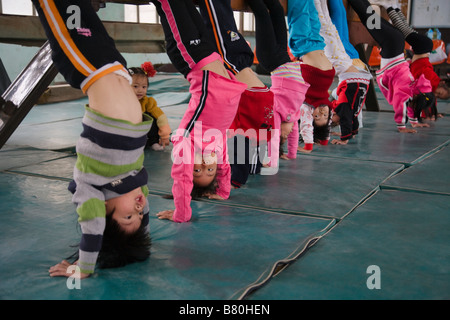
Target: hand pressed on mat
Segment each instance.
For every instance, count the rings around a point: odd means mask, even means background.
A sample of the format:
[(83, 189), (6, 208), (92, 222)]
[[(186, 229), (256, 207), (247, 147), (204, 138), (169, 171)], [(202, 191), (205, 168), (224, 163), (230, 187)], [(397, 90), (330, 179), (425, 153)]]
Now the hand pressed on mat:
[(69, 277), (73, 277), (82, 279), (86, 278), (90, 276), (90, 274), (86, 273), (78, 272), (72, 273), (74, 272), (68, 272), (68, 268), (73, 265), (76, 266), (76, 262), (72, 264), (65, 260), (62, 260), (61, 262), (49, 268), (49, 274), (51, 277), (62, 276)]

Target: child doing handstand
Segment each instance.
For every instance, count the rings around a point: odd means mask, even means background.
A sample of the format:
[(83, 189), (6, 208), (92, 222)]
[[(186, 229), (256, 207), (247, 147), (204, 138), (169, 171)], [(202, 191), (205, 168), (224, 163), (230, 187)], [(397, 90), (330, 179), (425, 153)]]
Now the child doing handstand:
[(328, 91), (334, 79), (335, 71), (331, 63), (324, 53), (325, 43), (323, 38), (320, 34), (321, 25), (319, 20), (317, 11), (314, 5), (314, 0), (290, 0), (288, 3), (288, 12), (287, 12), (289, 36), (289, 46), (292, 54), (298, 59), (302, 61), (301, 66), (302, 75), (306, 82), (310, 85), (306, 93), (305, 100), (301, 107), (300, 116), (300, 132), (305, 143), (305, 147), (298, 147), (299, 152), (312, 152), (314, 141), (324, 145), (328, 144), (330, 127), (331, 111), (331, 104)]
[(216, 51), (199, 13), (191, 0), (153, 0), (159, 14), (166, 38), (166, 47), (169, 57), (174, 65), (187, 79), (190, 83), (191, 98), (186, 111), (176, 132), (171, 138), (174, 146), (172, 152), (173, 162), (171, 175), (173, 179), (172, 193), (174, 198), (175, 210), (165, 210), (156, 214), (161, 219), (167, 219), (177, 222), (186, 222), (190, 220), (192, 215), (191, 203), (193, 188), (200, 188), (200, 195), (208, 194), (209, 198), (222, 199), (228, 199), (230, 192), (230, 166), (228, 159), (226, 140), (226, 132), (235, 117), (241, 95), (247, 86), (236, 80), (232, 73), (226, 70), (220, 56)]
[[(231, 182), (232, 188), (239, 188), (247, 182), (249, 175), (260, 174), (262, 162), (267, 144), (270, 140), (273, 127), (273, 94), (255, 74), (251, 68), (253, 63), (254, 55), (246, 40), (239, 32), (236, 25), (230, 1), (226, 0), (202, 0), (198, 4), (207, 30), (214, 41), (217, 51), (222, 57), (225, 67), (234, 74), (237, 80), (247, 85), (246, 90), (242, 93), (236, 115), (228, 130), (228, 150), (230, 158), (231, 172)], [(265, 134), (260, 134), (262, 129)]]
[[(295, 159), (298, 145), (298, 128), (293, 129), (297, 122), (300, 106), (309, 85), (303, 80), (299, 66), (299, 62), (292, 62), (287, 51), (287, 32), (283, 9), (279, 1), (265, 0), (247, 2), (255, 16), (256, 27), (255, 31), (256, 45), (256, 52), (260, 65), (271, 74), (272, 85), (270, 90), (258, 80), (261, 84), (257, 87), (249, 85), (248, 89), (243, 94), (233, 128), (240, 128), (244, 124), (243, 120), (259, 119), (259, 115), (264, 114), (264, 109), (270, 109), (270, 98), (273, 97), (274, 127), (276, 131), (280, 127), (280, 134), (271, 132), (270, 147), (268, 151), (270, 155), (270, 168), (276, 167), (280, 137), (293, 136), (296, 130), (297, 134), (293, 139), (295, 144), (288, 155)], [(245, 43), (243, 37), (238, 33), (230, 3), (226, 0), (205, 0), (204, 12), (211, 11), (203, 15), (208, 22), (215, 38), (224, 39), (218, 43), (222, 52), (231, 57), (225, 60), (233, 60), (236, 43), (236, 36), (230, 39), (229, 34), (235, 34)], [(251, 61), (243, 70), (250, 70), (251, 65)], [(257, 99), (266, 96), (265, 103)], [(241, 179), (238, 185), (242, 185), (245, 179)], [(232, 180), (233, 185), (237, 185), (236, 181)], [(240, 166), (232, 166), (232, 170)], [(247, 51), (251, 51), (246, 44)], [(241, 80), (238, 73), (237, 79)], [(255, 164), (249, 168), (255, 168)], [(253, 77), (257, 79), (253, 73)]]
[[(89, 100), (82, 122), (83, 130), (76, 146), (77, 158), (72, 181), (69, 185), (69, 189), (72, 193), (82, 234), (76, 264), (80, 271), (80, 277), (85, 278), (94, 272), (96, 266), (101, 268), (122, 266), (128, 263), (145, 260), (150, 254), (150, 239), (148, 231), (147, 173), (143, 165), (145, 144), (152, 121), (147, 116), (143, 117), (139, 103), (130, 85), (131, 80), (126, 68), (126, 62), (117, 50), (89, 1), (49, 0), (32, 0), (35, 6), (52, 48), (52, 58), (59, 71), (70, 85), (87, 93)], [(72, 276), (67, 270), (71, 263), (64, 260), (49, 269), (50, 276)], [(78, 7), (80, 25), (76, 28), (68, 29), (66, 21), (71, 18), (73, 7)]]
[[(314, 0), (315, 6), (318, 12), (319, 19), (321, 23), (320, 35), (324, 38), (326, 45), (324, 50), (325, 54), (332, 64), (339, 79), (339, 83), (336, 91), (337, 97), (332, 101), (333, 117), (333, 122), (340, 125), (341, 134), (339, 139), (333, 139), (331, 143), (343, 145), (347, 144), (349, 140), (358, 133), (359, 127), (359, 115), (363, 106), (372, 76), (367, 70), (356, 68), (353, 64), (353, 59), (348, 55), (339, 35), (338, 31), (332, 21), (328, 9), (327, 0)], [(340, 0), (330, 0), (330, 2), (342, 1)]]
[(148, 140), (146, 146), (151, 148), (156, 151), (164, 150), (164, 147), (170, 145), (170, 137), (171, 129), (166, 115), (157, 105), (156, 100), (152, 97), (147, 96), (148, 84), (148, 78), (154, 76), (155, 71), (150, 62), (146, 62), (140, 67), (134, 67), (127, 69), (132, 78), (132, 87), (141, 105), (142, 112), (152, 117), (154, 123), (147, 136)]
[[(380, 70), (377, 71), (377, 82), (381, 91), (387, 100), (394, 108), (394, 118), (399, 132), (416, 133), (415, 129), (405, 127), (409, 119), (413, 128), (429, 126), (430, 125), (418, 121), (418, 114), (431, 106), (434, 102), (434, 95), (429, 81), (422, 74), (418, 79), (414, 79), (410, 71), (408, 62), (404, 59), (404, 47), (405, 39), (401, 31), (396, 28), (380, 16), (376, 14), (367, 0), (349, 0), (350, 4), (357, 14), (363, 24), (374, 39), (381, 46), (381, 59)], [(369, 27), (367, 24), (369, 17), (379, 19), (380, 23), (380, 28)]]
[[(433, 41), (425, 35), (419, 33), (415, 30), (407, 23), (406, 18), (398, 7), (388, 6), (387, 11), (393, 25), (402, 32), (405, 37), (405, 40), (412, 46), (413, 55), (411, 59), (410, 70), (415, 79), (419, 79), (422, 74), (429, 80), (432, 87), (432, 90), (436, 98), (447, 99), (450, 97), (450, 90), (444, 81), (435, 72), (432, 64), (430, 63), (429, 56), (433, 48)], [(424, 110), (424, 114), (428, 119), (435, 120), (442, 115), (437, 112), (436, 101), (433, 106), (427, 110)]]
[(274, 105), (275, 125), (281, 127), (286, 126), (290, 126), (291, 130), (287, 132), (281, 131), (281, 137), (275, 137), (279, 140), (274, 141), (273, 144), (280, 141), (287, 140), (287, 147), (288, 151), (287, 155), (281, 154), (280, 157), (287, 160), (296, 158), (298, 148), (299, 134), (298, 121), (301, 115), (301, 107), (309, 90), (310, 85), (303, 79), (301, 65), (300, 61), (291, 61), (288, 51), (287, 29), (284, 12), (283, 8), (278, 0), (257, 0), (248, 2), (248, 3), (255, 17), (255, 25), (256, 55), (261, 66), (271, 74), (271, 90), (274, 94)]
[(344, 47), (345, 51), (352, 61), (353, 66), (361, 71), (369, 71), (368, 67), (359, 57), (359, 53), (351, 43), (349, 37), (348, 21), (347, 17), (347, 13), (346, 9), (342, 0), (328, 0), (327, 3), (328, 8), (328, 12), (332, 22), (338, 33), (342, 44)]

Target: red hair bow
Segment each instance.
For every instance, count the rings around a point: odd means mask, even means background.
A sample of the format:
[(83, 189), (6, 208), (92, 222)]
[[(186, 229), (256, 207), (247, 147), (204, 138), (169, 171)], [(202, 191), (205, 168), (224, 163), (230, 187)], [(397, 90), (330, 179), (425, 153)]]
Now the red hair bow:
[(141, 66), (141, 67), (145, 73), (146, 73), (147, 77), (153, 77), (156, 73), (156, 71), (153, 66), (151, 62), (144, 62)]

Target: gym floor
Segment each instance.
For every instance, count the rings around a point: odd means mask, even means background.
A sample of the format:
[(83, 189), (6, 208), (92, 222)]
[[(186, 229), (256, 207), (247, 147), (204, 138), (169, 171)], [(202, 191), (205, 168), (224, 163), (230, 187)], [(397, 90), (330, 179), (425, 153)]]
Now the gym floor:
[[(158, 151), (147, 150), (145, 164), (149, 172), (150, 223), (152, 242), (151, 257), (146, 261), (117, 269), (99, 270), (90, 278), (82, 281), (80, 290), (69, 287), (65, 278), (50, 278), (47, 269), (72, 254), (80, 236), (76, 212), (67, 188), (76, 158), (74, 147), (81, 129), (81, 122), (87, 98), (67, 102), (35, 106), (0, 151), (0, 212), (2, 219), (0, 226), (0, 300), (97, 299), (211, 300), (222, 299), (240, 300), (361, 299), (450, 299), (450, 102), (438, 100), (438, 110), (446, 116), (413, 134), (401, 134), (396, 131), (392, 109), (376, 88), (380, 112), (363, 111), (363, 126), (357, 136), (346, 145), (315, 146), (311, 154), (299, 154), (295, 160), (281, 160), (277, 175), (253, 175), (242, 189), (233, 190), (228, 201), (201, 200), (192, 202), (193, 217), (190, 222), (181, 224), (156, 219), (157, 211), (174, 208), (173, 201), (161, 197), (171, 192), (170, 150)], [(188, 82), (178, 74), (158, 74), (151, 80), (149, 91), (169, 118), (172, 129), (177, 127), (189, 99)]]

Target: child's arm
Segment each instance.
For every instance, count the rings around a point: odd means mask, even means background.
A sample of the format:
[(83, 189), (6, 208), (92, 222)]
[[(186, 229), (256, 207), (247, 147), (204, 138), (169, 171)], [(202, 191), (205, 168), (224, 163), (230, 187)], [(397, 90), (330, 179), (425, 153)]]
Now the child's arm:
[(290, 159), (295, 159), (297, 155), (298, 148), (299, 134), (299, 130), (298, 121), (294, 121), (294, 124), (291, 132), (288, 136), (287, 141), (288, 152), (287, 157)]
[[(345, 101), (336, 106), (335, 110), (339, 118), (340, 132), (341, 130), (340, 138), (340, 142), (337, 142), (335, 138), (332, 142), (334, 144), (347, 144), (348, 140), (352, 137), (353, 111), (351, 106), (349, 102)], [(333, 103), (337, 101), (338, 104), (340, 100), (334, 100)]]
[[(79, 251), (79, 258), (77, 264), (80, 268), (80, 272), (88, 274), (93, 273), (99, 252), (102, 245), (102, 241), (105, 224), (106, 211), (104, 195), (95, 186), (80, 180), (75, 177), (76, 184), (76, 190), (73, 196), (73, 201), (77, 206), (78, 219), (82, 232)], [(92, 249), (97, 247), (97, 250)]]
[[(414, 94), (424, 93), (428, 93), (432, 92), (431, 82), (427, 79), (426, 80), (425, 75), (422, 74), (416, 81), (415, 83), (415, 87)], [(422, 127), (428, 127), (431, 126), (427, 123), (419, 122), (419, 119), (415, 118), (414, 117), (414, 113), (415, 113), (410, 103), (408, 107), (408, 117), (410, 118), (411, 124), (413, 128)]]
[[(216, 180), (218, 184), (218, 186), (215, 194), (220, 197), (219, 198), (215, 197), (212, 198), (216, 199), (225, 200), (229, 198), (231, 187), (230, 183), (231, 179), (231, 168), (229, 163), (226, 163), (218, 165), (217, 169)], [(211, 198), (212, 195), (208, 196)]]
[[(227, 147), (226, 140), (226, 135), (223, 135), (223, 141), (224, 141), (223, 145), (222, 163), (217, 163), (216, 181), (218, 185), (215, 195), (210, 195), (207, 197), (221, 200), (225, 200), (229, 198), (231, 187), (230, 180), (231, 182), (231, 169), (228, 157)], [(218, 197), (214, 196), (217, 195)]]
[(170, 137), (171, 129), (166, 115), (164, 114), (163, 114), (157, 118), (157, 123), (156, 123), (159, 129), (158, 134), (160, 137), (160, 144), (163, 146), (168, 146), (170, 143)]
[(156, 124), (158, 128), (158, 134), (161, 140), (160, 143), (163, 146), (168, 146), (170, 143), (170, 137), (171, 129), (168, 122), (168, 119), (164, 112), (157, 105), (156, 100), (152, 97), (145, 97), (144, 104), (144, 111), (147, 112), (156, 119)]
[[(60, 276), (71, 277), (74, 273), (68, 271), (69, 266), (76, 265), (79, 269), (79, 275), (81, 279), (89, 277), (94, 271), (99, 251), (92, 252), (92, 248), (100, 248), (102, 244), (102, 235), (104, 230), (106, 211), (104, 194), (92, 185), (75, 178), (76, 183), (73, 181), (68, 188), (74, 193), (73, 200), (77, 207), (77, 212), (79, 216), (78, 220), (80, 225), (82, 234), (80, 243), (79, 254), (79, 259), (72, 264), (65, 260), (49, 268), (49, 275), (52, 277)], [(86, 198), (89, 198), (86, 202)]]
[(300, 119), (300, 133), (305, 143), (304, 147), (298, 147), (298, 151), (303, 152), (310, 153), (313, 149), (314, 140), (313, 133), (313, 121), (312, 108), (307, 105), (302, 104), (301, 108)]
[(232, 159), (231, 172), (231, 184), (233, 188), (239, 188), (246, 183), (249, 175), (250, 174), (249, 161), (252, 157), (249, 156), (249, 152), (255, 148), (251, 146), (250, 139), (242, 135), (236, 135), (229, 140), (229, 145), (226, 146), (232, 145), (230, 155)]
[(175, 210), (170, 210), (162, 211), (156, 215), (161, 219), (169, 219), (175, 222), (186, 222), (191, 219), (192, 211), (190, 204), (191, 202), (191, 194), (193, 187), (193, 170), (194, 164), (190, 137), (187, 138), (178, 136), (173, 138), (173, 143), (174, 147), (172, 151), (173, 155), (173, 162), (171, 174), (173, 181), (172, 192), (174, 200)]
[[(49, 268), (49, 274), (51, 277), (60, 276), (73, 277), (78, 273), (69, 273), (68, 271), (70, 266), (74, 265), (76, 267), (77, 263), (72, 264), (65, 260), (62, 260), (61, 262)], [(84, 273), (80, 272), (79, 274), (79, 278), (82, 279), (89, 277), (90, 273)]]

